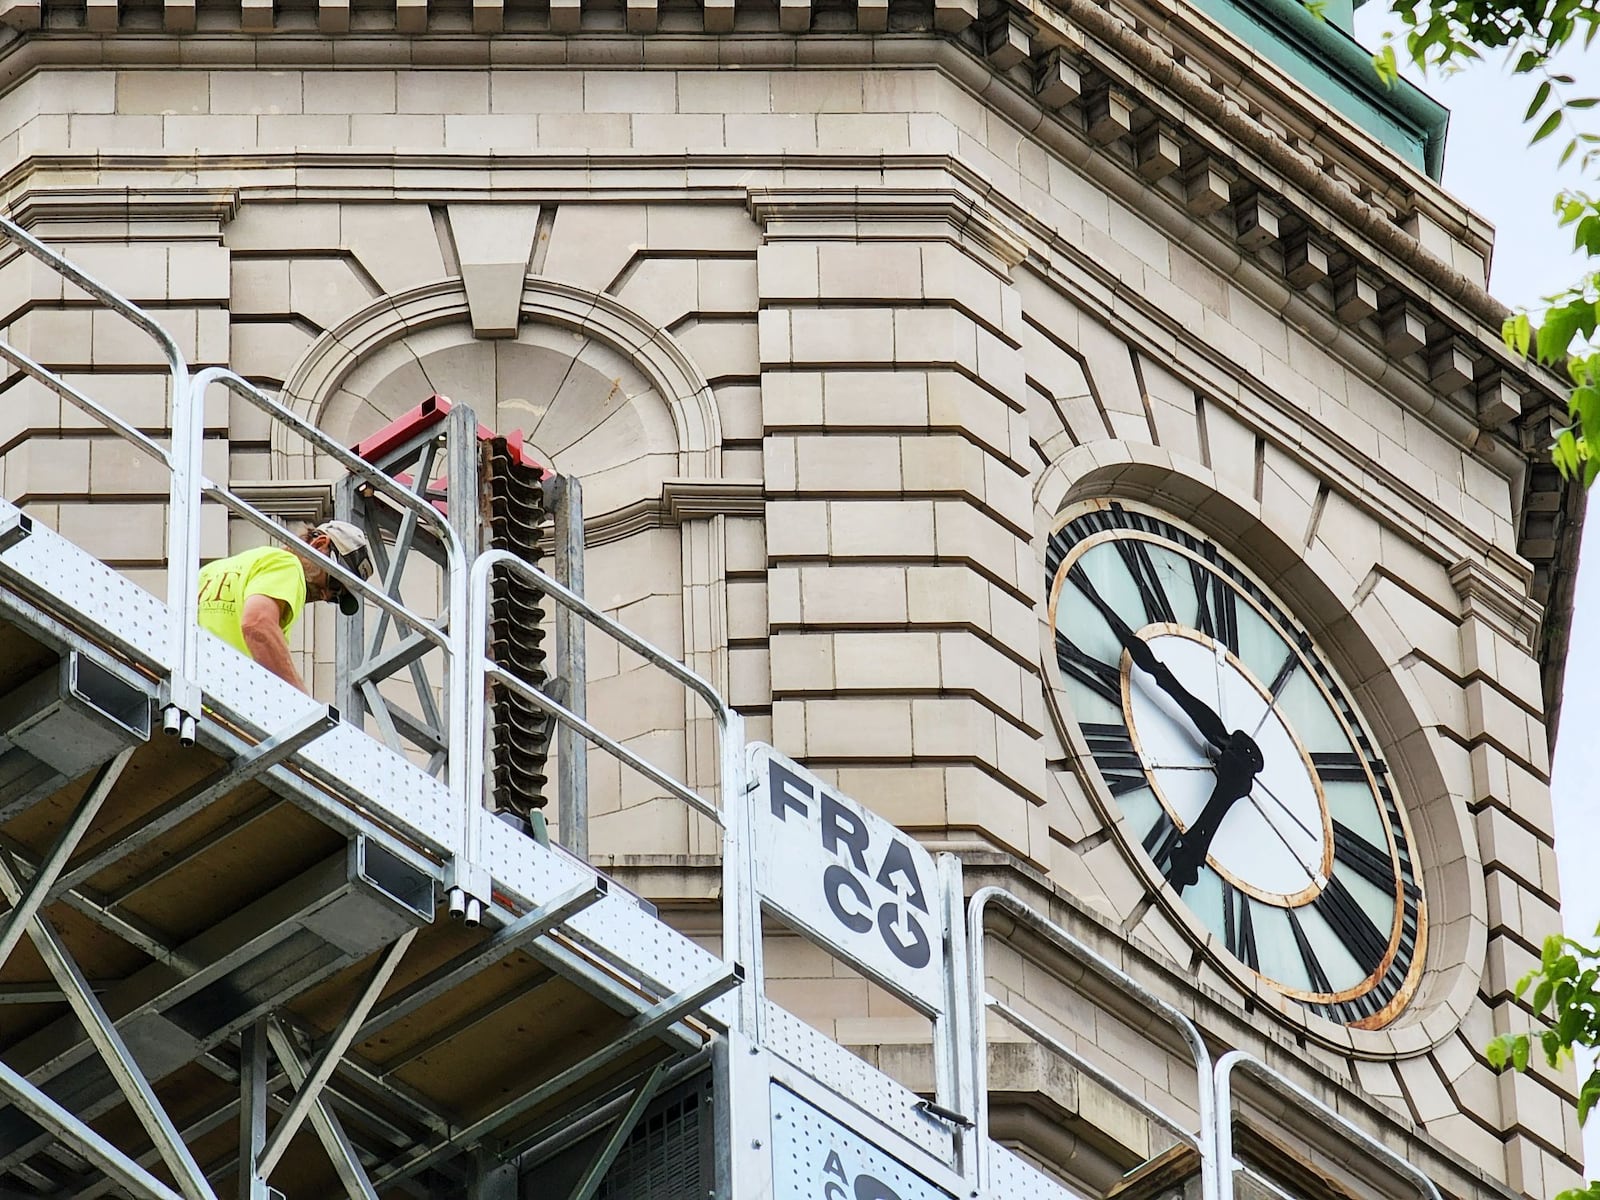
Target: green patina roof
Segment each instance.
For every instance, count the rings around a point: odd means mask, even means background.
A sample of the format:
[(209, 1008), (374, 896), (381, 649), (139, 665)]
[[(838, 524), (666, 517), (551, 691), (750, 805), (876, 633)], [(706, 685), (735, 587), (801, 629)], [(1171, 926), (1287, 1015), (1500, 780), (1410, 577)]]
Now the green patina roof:
[(1373, 70), (1370, 52), (1359, 46), (1349, 32), (1353, 15), (1353, 0), (1329, 0), (1320, 18), (1298, 0), (1194, 0), (1197, 7), (1408, 162), (1436, 180), (1440, 179), (1449, 111), (1404, 79), (1386, 88)]

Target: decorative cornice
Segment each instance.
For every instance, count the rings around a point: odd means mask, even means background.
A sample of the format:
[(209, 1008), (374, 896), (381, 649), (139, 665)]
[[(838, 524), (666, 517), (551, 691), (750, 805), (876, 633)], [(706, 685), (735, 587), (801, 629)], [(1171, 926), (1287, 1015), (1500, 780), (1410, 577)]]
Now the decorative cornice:
[(59, 220), (77, 223), (88, 221), (200, 221), (219, 227), (236, 216), (240, 201), (240, 189), (196, 186), (140, 188), (27, 188), (11, 195), (7, 206), (10, 219), (30, 230), (40, 223)]
[(332, 482), (309, 480), (246, 480), (230, 482), (228, 486), (239, 497), (269, 515), (284, 521), (302, 521), (312, 525), (333, 517), (333, 487)]
[(1543, 608), (1526, 597), (1523, 592), (1495, 575), (1483, 563), (1464, 558), (1448, 569), (1448, 577), (1461, 603), (1463, 616), (1484, 619), (1511, 636), (1525, 647), (1530, 647), (1543, 617)]
[(776, 188), (751, 187), (748, 204), (752, 217), (765, 228), (768, 240), (816, 237), (819, 227), (852, 222), (852, 240), (903, 239), (909, 235), (908, 225), (930, 226), (946, 239), (978, 249), (1001, 274), (1027, 259), (1028, 245), (1011, 232), (980, 197), (949, 189)]
[(718, 516), (761, 517), (765, 510), (764, 485), (760, 479), (735, 479), (676, 478), (663, 481), (660, 503), (661, 510), (675, 523)]

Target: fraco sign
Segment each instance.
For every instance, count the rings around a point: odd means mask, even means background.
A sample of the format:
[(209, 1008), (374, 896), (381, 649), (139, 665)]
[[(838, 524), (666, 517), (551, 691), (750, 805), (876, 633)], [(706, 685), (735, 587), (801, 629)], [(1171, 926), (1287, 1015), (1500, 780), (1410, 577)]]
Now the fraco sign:
[(937, 1016), (943, 1007), (945, 941), (938, 878), (932, 856), (905, 833), (766, 745), (752, 744), (749, 750), (756, 886), (763, 902), (844, 959), (890, 986), (918, 1006)]

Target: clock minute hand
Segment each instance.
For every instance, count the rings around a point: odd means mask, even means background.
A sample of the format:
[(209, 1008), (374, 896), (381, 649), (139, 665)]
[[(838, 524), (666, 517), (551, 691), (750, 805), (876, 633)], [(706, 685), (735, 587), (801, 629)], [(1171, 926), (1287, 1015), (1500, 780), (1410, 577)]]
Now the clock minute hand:
[(1210, 845), (1223, 820), (1233, 805), (1248, 794), (1264, 762), (1261, 752), (1252, 739), (1242, 731), (1235, 731), (1217, 763), (1217, 779), (1213, 791), (1199, 817), (1181, 834), (1168, 859), (1167, 880), (1179, 893), (1196, 882), (1200, 865), (1207, 859)]
[(1165, 664), (1158, 659), (1145, 641), (1129, 631), (1122, 642), (1134, 663), (1151, 676), (1160, 688), (1170, 696), (1206, 740), (1217, 750), (1226, 751), (1230, 743), (1230, 735), (1223, 721), (1211, 708), (1188, 691)]
[(1206, 740), (1217, 750), (1225, 752), (1230, 742), (1230, 735), (1223, 721), (1212, 709), (1190, 693), (1155, 655), (1147, 643), (1130, 628), (1111, 605), (1102, 598), (1079, 563), (1072, 568), (1067, 577), (1102, 615), (1134, 663), (1152, 677), (1160, 688), (1170, 696)]

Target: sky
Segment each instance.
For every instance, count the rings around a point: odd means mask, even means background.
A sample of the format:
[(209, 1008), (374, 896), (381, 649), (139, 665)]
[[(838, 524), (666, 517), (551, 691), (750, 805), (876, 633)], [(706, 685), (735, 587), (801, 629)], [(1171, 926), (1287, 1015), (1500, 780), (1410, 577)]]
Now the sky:
[[(1562, 187), (1600, 191), (1600, 169), (1586, 181), (1571, 163), (1563, 170), (1557, 165), (1565, 139), (1559, 133), (1536, 146), (1527, 145), (1531, 130), (1521, 119), (1533, 94), (1534, 81), (1512, 78), (1502, 62), (1484, 61), (1451, 78), (1412, 78), (1451, 111), (1443, 183), (1451, 192), (1489, 220), (1497, 229), (1489, 290), (1508, 306), (1538, 308), (1540, 299), (1574, 282), (1582, 275), (1583, 261), (1573, 252), (1570, 232), (1558, 229), (1551, 202)], [(1552, 782), (1565, 928), (1569, 935), (1589, 941), (1600, 923), (1600, 873), (1592, 869), (1600, 815), (1585, 781), (1600, 778), (1600, 738), (1594, 737), (1594, 716), (1600, 692), (1600, 515), (1590, 514), (1581, 562)], [(1575, 50), (1564, 55), (1555, 69), (1575, 77), (1571, 96), (1600, 96), (1600, 50), (1586, 58)], [(1378, 45), (1384, 29), (1395, 27), (1381, 0), (1375, 0), (1357, 14), (1356, 37), (1369, 47)], [(1600, 1115), (1586, 1127), (1586, 1156), (1590, 1176), (1600, 1174)], [(1595, 108), (1584, 129), (1600, 133), (1600, 108)]]

